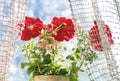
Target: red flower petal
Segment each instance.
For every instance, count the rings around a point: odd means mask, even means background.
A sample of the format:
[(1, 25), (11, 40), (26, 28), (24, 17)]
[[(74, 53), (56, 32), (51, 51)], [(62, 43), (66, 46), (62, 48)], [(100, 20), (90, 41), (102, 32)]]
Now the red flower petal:
[(46, 29), (50, 34), (53, 30), (53, 28), (51, 24), (48, 24)]
[(25, 29), (22, 31), (21, 38), (21, 40), (23, 40), (27, 41), (31, 39), (31, 37), (29, 33), (30, 33), (30, 31)]
[(114, 44), (114, 40), (112, 39), (108, 39), (108, 40), (110, 44)]
[(23, 30), (21, 30), (21, 40), (25, 40), (26, 41), (32, 39), (30, 38), (34, 38), (40, 35), (41, 33), (42, 28), (43, 24), (43, 22), (38, 18), (36, 18), (36, 19), (32, 17), (27, 17), (26, 15), (24, 23), (25, 25), (23, 28)]
[(52, 36), (56, 39), (55, 40), (59, 41), (63, 41), (64, 40), (69, 41), (70, 39), (74, 37), (74, 31), (75, 33), (74, 26), (74, 25), (71, 19), (67, 19), (64, 17), (59, 17), (61, 18), (55, 17), (54, 17), (52, 21), (53, 26), (53, 30), (56, 30), (61, 24), (65, 23), (67, 25), (61, 29), (55, 33), (57, 33), (58, 34)]
[(90, 43), (92, 47), (95, 51), (102, 51), (103, 50), (101, 42), (101, 39), (99, 33), (98, 26), (96, 25), (96, 21), (94, 21), (95, 26), (92, 27), (89, 32)]
[[(89, 32), (90, 43), (92, 47), (95, 51), (103, 51), (103, 49), (100, 36), (98, 28), (97, 23), (95, 20), (94, 23), (95, 26), (92, 27)], [(110, 44), (114, 44), (114, 40), (112, 39), (112, 35), (110, 30), (107, 24), (106, 26), (104, 22), (102, 22), (102, 25), (105, 26), (105, 33), (107, 36), (108, 41)]]

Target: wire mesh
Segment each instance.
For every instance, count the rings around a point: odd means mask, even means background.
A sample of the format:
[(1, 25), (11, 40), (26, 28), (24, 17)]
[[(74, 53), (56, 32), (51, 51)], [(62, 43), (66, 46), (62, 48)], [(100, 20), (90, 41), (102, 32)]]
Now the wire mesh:
[(25, 14), (27, 4), (28, 0), (0, 0), (0, 81), (7, 81), (7, 77), (9, 69), (9, 66), (10, 64), (13, 60), (15, 52), (14, 53), (15, 49), (16, 43), (15, 43), (17, 39), (17, 35), (16, 28), (17, 30), (16, 24), (18, 21), (22, 19)]
[[(102, 40), (103, 52), (97, 52), (98, 58), (93, 64), (88, 64), (86, 61), (85, 66), (88, 72), (88, 75), (90, 79), (90, 81), (120, 81), (120, 53), (120, 31), (120, 0), (69, 0), (72, 13), (72, 16), (80, 21), (81, 25), (82, 25), (82, 29), (83, 29), (87, 32), (92, 28), (94, 24), (93, 21), (96, 20), (97, 22), (98, 28), (100, 32), (100, 36)], [(111, 46), (107, 41), (107, 36), (105, 34), (105, 30), (102, 30), (106, 27), (102, 25), (103, 20), (103, 22), (109, 26), (112, 33), (112, 37), (114, 41), (114, 45)]]

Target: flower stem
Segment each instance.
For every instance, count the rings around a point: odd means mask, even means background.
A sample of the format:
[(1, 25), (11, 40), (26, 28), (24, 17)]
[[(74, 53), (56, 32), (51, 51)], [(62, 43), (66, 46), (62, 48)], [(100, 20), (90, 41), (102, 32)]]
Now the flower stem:
[(29, 53), (28, 55), (28, 50), (26, 50), (26, 54), (28, 59), (28, 62), (31, 63)]
[(38, 71), (41, 75), (42, 73), (40, 70), (39, 64), (37, 64), (38, 68)]
[(84, 59), (80, 61), (80, 68), (81, 68), (84, 62)]

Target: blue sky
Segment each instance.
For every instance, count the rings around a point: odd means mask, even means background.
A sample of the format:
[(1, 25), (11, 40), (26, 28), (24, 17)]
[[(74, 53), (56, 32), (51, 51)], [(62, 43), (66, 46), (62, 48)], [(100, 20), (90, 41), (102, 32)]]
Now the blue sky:
[[(68, 0), (28, 0), (30, 1), (28, 7), (27, 13), (25, 13), (29, 16), (38, 18), (38, 17), (42, 19), (44, 22), (49, 23), (54, 16), (62, 16), (71, 17), (71, 13), (69, 5)], [(20, 67), (20, 62), (24, 60), (24, 58), (18, 57), (17, 56), (10, 68), (9, 81), (28, 81), (28, 77), (29, 78), (26, 74), (25, 70), (22, 70)], [(111, 19), (111, 18), (113, 14), (111, 15), (108, 11), (106, 15), (111, 17), (108, 17), (110, 18), (105, 17), (102, 19), (107, 21), (108, 20), (110, 21), (106, 22), (106, 23), (110, 25), (113, 32), (113, 36), (117, 38), (117, 37), (119, 38), (119, 36), (117, 35), (120, 35), (115, 32), (119, 32), (119, 28), (118, 30), (119, 24), (118, 25), (115, 23), (119, 23), (119, 21), (113, 20), (114, 18)], [(80, 81), (90, 81), (87, 76), (88, 75), (84, 73), (80, 73), (79, 75)], [(119, 48), (116, 42), (116, 46), (115, 44), (113, 51), (114, 49), (115, 51), (112, 53), (116, 54), (116, 57), (118, 60), (119, 58), (117, 54), (119, 51), (119, 49), (116, 50), (115, 49), (118, 48)], [(100, 5), (101, 6), (110, 6), (110, 4), (105, 4), (107, 3), (103, 4), (99, 3)], [(73, 46), (73, 40), (70, 44), (69, 42), (69, 47), (72, 46)], [(112, 11), (112, 7), (111, 10), (110, 9), (110, 7), (106, 8), (103, 9), (109, 10)], [(19, 48), (19, 53), (15, 55), (21, 54), (20, 53), (20, 50), (21, 46)], [(117, 40), (117, 39), (114, 41), (119, 43), (119, 39)], [(103, 15), (101, 16), (104, 16), (105, 12), (104, 14), (104, 10), (102, 13)], [(117, 18), (117, 15), (114, 15), (115, 19)], [(118, 61), (119, 62), (118, 64), (120, 67), (120, 62)], [(101, 10), (102, 10), (103, 7), (101, 7)], [(114, 0), (109, 0), (112, 1)], [(92, 25), (91, 22), (90, 24)], [(82, 25), (84, 25), (83, 23)], [(67, 43), (66, 45), (68, 45)], [(111, 23), (112, 22), (114, 23)]]
[(43, 0), (45, 1), (41, 0), (32, 0), (30, 1), (31, 3), (29, 5), (28, 11), (27, 15), (31, 16), (38, 17), (45, 21), (46, 23), (49, 22), (52, 17), (57, 16), (63, 16), (70, 17), (71, 15), (69, 4), (67, 0), (51, 0), (53, 1), (49, 0)]
[[(68, 1), (66, 0), (28, 0), (30, 1), (28, 6), (27, 15), (32, 17), (41, 18), (44, 22), (49, 23), (54, 16), (58, 16), (58, 17), (60, 16), (71, 17), (71, 13)], [(15, 58), (13, 65), (12, 63), (10, 70), (9, 81), (28, 81), (28, 76), (26, 74), (25, 70), (22, 70), (20, 67), (20, 62), (24, 60), (23, 58), (17, 57), (16, 56), (16, 60)], [(79, 74), (80, 81), (89, 81), (89, 80), (86, 74), (82, 73)]]

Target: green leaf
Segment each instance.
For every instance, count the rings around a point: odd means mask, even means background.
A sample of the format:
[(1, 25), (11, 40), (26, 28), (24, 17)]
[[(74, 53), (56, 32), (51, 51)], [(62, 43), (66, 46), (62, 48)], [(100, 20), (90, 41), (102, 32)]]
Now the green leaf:
[(37, 71), (34, 71), (33, 73), (33, 77), (38, 76), (36, 75), (40, 75), (41, 74)]
[(51, 56), (52, 55), (48, 54), (44, 56), (44, 58), (43, 62), (47, 64), (50, 64), (51, 62)]
[(65, 46), (64, 48), (65, 52), (67, 49)]
[(70, 81), (78, 81), (78, 74), (76, 73), (71, 72), (70, 75)]
[(80, 68), (79, 71), (81, 72), (85, 72), (85, 70)]
[(76, 50), (74, 49), (76, 48), (72, 48), (72, 51)]
[(34, 77), (32, 77), (28, 80), (31, 81), (35, 80), (34, 79)]
[(77, 48), (75, 52), (78, 53), (80, 53), (80, 50)]
[(33, 72), (35, 71), (36, 67), (37, 66), (30, 66), (27, 70), (27, 74), (29, 75)]
[(71, 63), (72, 67), (72, 68), (70, 72), (70, 81), (78, 81), (78, 74), (79, 68), (77, 66), (77, 62), (73, 62)]
[(29, 63), (25, 62), (23, 62), (22, 61), (21, 66), (22, 69), (26, 67)]
[(47, 40), (49, 44), (53, 44), (54, 42), (52, 38), (48, 38)]
[(65, 59), (64, 58), (60, 58), (55, 62), (65, 62)]
[(44, 55), (46, 53), (46, 49), (41, 49), (41, 53)]
[(64, 75), (68, 74), (68, 71), (65, 69), (60, 69), (59, 73), (60, 75)]
[(65, 58), (71, 60), (75, 60), (75, 58), (71, 55), (69, 55)]

